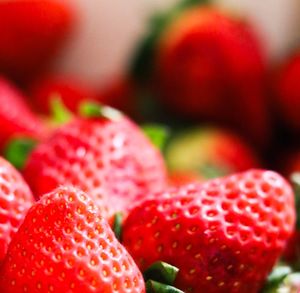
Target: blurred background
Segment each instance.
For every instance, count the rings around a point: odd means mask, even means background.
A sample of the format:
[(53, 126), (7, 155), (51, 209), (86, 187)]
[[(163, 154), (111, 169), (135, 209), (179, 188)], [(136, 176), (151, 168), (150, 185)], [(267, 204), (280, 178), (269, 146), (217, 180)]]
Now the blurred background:
[[(92, 85), (106, 82), (114, 76), (123, 72), (128, 64), (128, 60), (132, 55), (136, 43), (146, 30), (149, 18), (156, 12), (170, 8), (178, 0), (91, 0), (87, 1), (81, 0), (72, 1), (78, 15), (78, 24), (66, 47), (57, 61), (55, 71), (69, 74), (78, 75)], [(218, 7), (224, 7), (235, 13), (245, 16), (254, 25), (261, 37), (270, 58), (275, 59), (281, 58), (297, 45), (300, 38), (298, 33), (300, 25), (300, 4), (298, 0), (213, 0)]]
[[(7, 155), (11, 140), (19, 136), (28, 136), (42, 142), (54, 130), (53, 116), (63, 121), (62, 109), (77, 113), (81, 102), (87, 100), (107, 104), (122, 111), (140, 125), (151, 124), (164, 128), (170, 135), (163, 145), (164, 130), (153, 131), (153, 127), (147, 128), (147, 134), (159, 141), (171, 174), (178, 172), (184, 180), (210, 178), (255, 167), (274, 169), (287, 176), (294, 171), (300, 170), (300, 33), (300, 0), (90, 0), (6, 0), (0, 2), (0, 112), (0, 150)], [(62, 105), (53, 107), (53, 98), (59, 98)]]

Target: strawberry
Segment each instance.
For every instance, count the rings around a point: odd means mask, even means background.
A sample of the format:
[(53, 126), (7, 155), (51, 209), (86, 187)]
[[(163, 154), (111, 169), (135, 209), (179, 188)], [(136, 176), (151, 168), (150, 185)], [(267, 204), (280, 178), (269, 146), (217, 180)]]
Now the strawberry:
[(30, 209), (24, 221), (9, 247), (8, 254), (1, 268), (0, 287), (0, 292), (116, 292), (132, 292), (140, 293), (145, 292), (144, 283), (140, 272), (125, 248), (118, 242), (108, 224), (94, 204), (86, 194), (73, 188), (66, 188), (62, 187), (46, 195)]
[(176, 171), (169, 174), (169, 185), (171, 186), (175, 186), (180, 187), (178, 186), (189, 184), (187, 183), (200, 182), (205, 181), (205, 179), (203, 178), (197, 173), (182, 171), (183, 172), (177, 171)]
[(167, 146), (166, 153), (166, 159), (171, 173), (191, 173), (198, 174), (203, 178), (211, 178), (218, 177), (246, 170), (251, 168), (255, 168), (259, 167), (259, 163), (252, 149), (239, 137), (230, 131), (212, 127), (195, 127), (178, 134), (172, 139)]
[(74, 19), (73, 12), (66, 2), (55, 0), (15, 0), (13, 1), (0, 1), (0, 72), (7, 74), (12, 78), (24, 81), (32, 78), (45, 69), (59, 49), (69, 33), (73, 25)]
[(274, 85), (278, 116), (280, 117), (291, 130), (300, 131), (300, 120), (299, 116), (300, 106), (300, 89), (298, 81), (299, 81), (300, 69), (300, 52), (298, 51), (282, 64), (278, 71), (274, 80)]
[(51, 100), (55, 97), (59, 97), (65, 106), (70, 110), (75, 113), (76, 113), (79, 107), (80, 103), (86, 100), (95, 101), (96, 99), (96, 94), (89, 88), (86, 85), (82, 84), (77, 80), (73, 78), (69, 77), (50, 76), (37, 81), (31, 86), (30, 91), (30, 95), (34, 106), (37, 111), (44, 114), (48, 114), (51, 113)]
[(5, 144), (12, 138), (18, 136), (23, 136), (32, 138), (36, 140), (40, 140), (44, 138), (46, 132), (43, 125), (25, 103), (25, 98), (19, 90), (6, 80), (0, 76), (0, 123), (1, 128), (0, 131), (0, 144), (1, 148)]
[(119, 112), (110, 108), (103, 107), (102, 109), (95, 108), (95, 117), (79, 117), (55, 131), (51, 137), (39, 145), (32, 153), (24, 170), (24, 174), (35, 195), (39, 197), (61, 184), (74, 185), (90, 194), (95, 201), (97, 205), (103, 209), (108, 209), (108, 216), (120, 211), (125, 211), (138, 199), (143, 197), (149, 192), (154, 192), (163, 189), (166, 183), (166, 174), (163, 160), (159, 152), (149, 141), (135, 124)]
[[(256, 143), (264, 144), (269, 137), (269, 121), (264, 87), (266, 66), (266, 61), (257, 37), (249, 24), (213, 7), (196, 5), (183, 10), (178, 9), (164, 16), (169, 20), (160, 19), (158, 33), (145, 41), (146, 45), (139, 51), (133, 70), (136, 75), (148, 70), (148, 74), (152, 80), (158, 96), (165, 106), (180, 115), (197, 120), (208, 120), (233, 126), (249, 136)], [(153, 64), (148, 68), (144, 68), (145, 64)], [(146, 55), (149, 50), (153, 55)], [(145, 59), (152, 58), (151, 61)]]
[(98, 100), (102, 103), (108, 105), (117, 109), (131, 116), (132, 117), (136, 117), (138, 114), (136, 109), (135, 100), (136, 95), (133, 81), (131, 81), (129, 77), (119, 77), (114, 79), (106, 85), (102, 86), (99, 90)]
[(8, 246), (12, 238), (17, 231), (23, 220), (25, 216), (28, 209), (30, 208), (34, 201), (34, 198), (28, 186), (24, 180), (18, 172), (6, 161), (0, 157), (0, 226), (0, 263), (2, 262), (6, 254)]
[(146, 200), (131, 211), (124, 224), (123, 231), (123, 243), (135, 260), (142, 271), (158, 260), (167, 262), (179, 269), (178, 275), (175, 281), (175, 285), (185, 292), (240, 292), (247, 293), (257, 292), (261, 289), (268, 274), (279, 257), (293, 231), (295, 220), (294, 196), (291, 187), (280, 175), (272, 171), (252, 170), (243, 173), (239, 173), (223, 178), (212, 180), (202, 184), (192, 184), (178, 188), (171, 189), (150, 199)]

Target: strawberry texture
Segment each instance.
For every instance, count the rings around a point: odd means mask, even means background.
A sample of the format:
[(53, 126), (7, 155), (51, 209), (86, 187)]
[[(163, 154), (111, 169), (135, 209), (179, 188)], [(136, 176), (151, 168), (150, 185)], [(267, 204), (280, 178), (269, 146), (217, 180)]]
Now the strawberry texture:
[(34, 202), (34, 198), (27, 184), (17, 170), (9, 163), (0, 156), (0, 263), (2, 263), (7, 251), (8, 246), (11, 240), (17, 231), (23, 220), (27, 212)]
[(132, 210), (124, 224), (123, 231), (123, 243), (142, 271), (157, 260), (164, 261), (179, 268), (179, 272), (175, 282), (176, 286), (185, 292), (192, 292), (196, 293), (205, 292), (237, 292), (254, 293), (259, 291), (263, 286), (267, 276), (283, 251), (286, 244), (294, 229), (295, 217), (294, 194), (288, 182), (278, 174), (271, 171), (251, 170), (246, 172), (212, 180), (202, 184), (193, 184), (171, 189), (152, 199), (147, 200)]
[(32, 153), (25, 167), (24, 175), (32, 190), (37, 198), (61, 185), (73, 185), (88, 193), (107, 216), (112, 216), (115, 212), (122, 211), (126, 214), (127, 210), (137, 201), (141, 200), (146, 194), (162, 190), (167, 183), (166, 172), (162, 156), (144, 135), (137, 125), (124, 116), (116, 120), (105, 118), (78, 118), (58, 129), (50, 138), (39, 145)]
[(108, 224), (94, 204), (86, 194), (73, 188), (60, 188), (46, 195), (30, 209), (24, 221), (9, 247), (8, 253), (1, 269), (0, 278), (0, 292), (97, 292), (107, 293), (114, 292), (141, 293), (145, 292), (143, 279), (141, 274), (131, 257), (122, 245), (118, 242)]

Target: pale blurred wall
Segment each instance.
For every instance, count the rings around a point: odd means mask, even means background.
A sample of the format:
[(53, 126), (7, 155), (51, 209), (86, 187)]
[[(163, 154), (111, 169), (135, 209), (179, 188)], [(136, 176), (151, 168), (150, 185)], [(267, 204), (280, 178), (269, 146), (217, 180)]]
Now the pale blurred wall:
[[(75, 33), (59, 59), (55, 71), (65, 74), (78, 76), (93, 85), (97, 86), (106, 82), (114, 76), (122, 73), (127, 63), (136, 42), (145, 29), (147, 20), (154, 10), (166, 8), (178, 0), (71, 0), (76, 6), (79, 18), (79, 23)], [(300, 26), (300, 0), (215, 0), (219, 5), (231, 8), (240, 13), (248, 16), (258, 29), (264, 41), (267, 52), (274, 59), (279, 58), (296, 43)]]

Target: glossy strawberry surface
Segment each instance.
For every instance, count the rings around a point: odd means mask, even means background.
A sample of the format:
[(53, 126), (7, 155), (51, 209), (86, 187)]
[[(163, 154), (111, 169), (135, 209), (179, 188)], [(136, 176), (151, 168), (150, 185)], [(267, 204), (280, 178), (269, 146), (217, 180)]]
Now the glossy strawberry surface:
[(35, 195), (38, 197), (60, 185), (71, 185), (76, 186), (89, 193), (100, 208), (110, 216), (118, 211), (126, 211), (137, 201), (141, 199), (149, 193), (162, 190), (166, 184), (166, 173), (163, 160), (158, 150), (149, 141), (135, 124), (122, 115), (115, 120), (104, 118), (78, 118), (57, 130), (50, 139), (39, 145), (32, 153), (25, 168), (24, 174)]
[(28, 210), (34, 202), (34, 198), (28, 186), (22, 177), (17, 170), (6, 161), (0, 157), (0, 264), (5, 257), (7, 250), (8, 246), (11, 240), (21, 224)]
[(123, 238), (125, 246), (143, 271), (154, 262), (159, 260), (167, 262), (179, 268), (179, 273), (175, 284), (185, 292), (258, 292), (262, 287), (268, 274), (280, 256), (294, 228), (295, 218), (294, 196), (290, 185), (278, 174), (270, 171), (252, 170), (222, 178), (212, 180), (202, 184), (191, 184), (176, 189), (172, 189), (136, 207), (129, 215), (124, 225)]
[(73, 188), (60, 188), (45, 196), (31, 208), (18, 232), (10, 245), (8, 253), (0, 272), (0, 286), (1, 292), (97, 292), (101, 293), (122, 292), (140, 293), (145, 292), (142, 276), (134, 262), (123, 246), (118, 242), (108, 224), (96, 207), (86, 194)]

